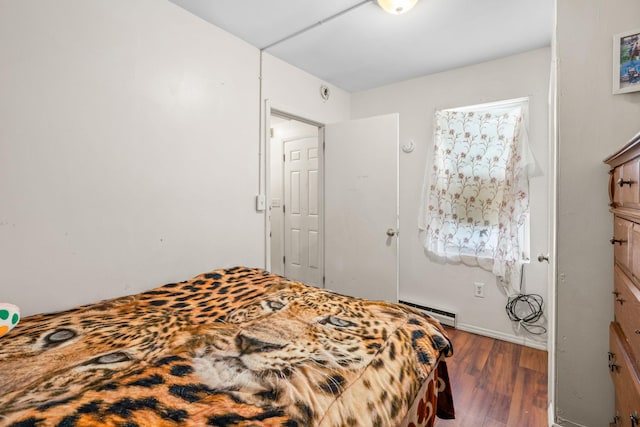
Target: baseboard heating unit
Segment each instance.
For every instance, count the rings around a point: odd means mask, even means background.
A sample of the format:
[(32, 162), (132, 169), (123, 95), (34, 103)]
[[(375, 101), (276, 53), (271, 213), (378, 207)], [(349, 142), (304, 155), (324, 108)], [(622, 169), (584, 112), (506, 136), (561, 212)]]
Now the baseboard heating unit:
[(441, 324), (453, 327), (454, 329), (456, 326), (456, 321), (457, 315), (454, 313), (439, 309), (431, 307), (421, 305), (401, 300), (400, 299), (399, 303), (418, 309), (424, 312), (434, 318), (438, 320)]

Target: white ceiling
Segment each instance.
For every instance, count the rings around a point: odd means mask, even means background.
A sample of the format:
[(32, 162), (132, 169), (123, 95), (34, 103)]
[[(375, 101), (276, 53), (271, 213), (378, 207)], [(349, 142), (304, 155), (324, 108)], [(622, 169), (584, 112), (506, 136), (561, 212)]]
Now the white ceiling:
[[(550, 45), (553, 25), (554, 0), (422, 0), (408, 13), (396, 16), (385, 13), (374, 1), (352, 0), (170, 0), (178, 5), (255, 46), (326, 81), (350, 92), (360, 91), (411, 78), (490, 60)], [(283, 39), (313, 25), (312, 29), (287, 39)]]

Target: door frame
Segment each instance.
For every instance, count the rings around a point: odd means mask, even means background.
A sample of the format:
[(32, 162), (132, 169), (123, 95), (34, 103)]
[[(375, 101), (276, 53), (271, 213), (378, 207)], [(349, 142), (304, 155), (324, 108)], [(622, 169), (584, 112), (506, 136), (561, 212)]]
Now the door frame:
[(319, 193), (319, 210), (321, 214), (319, 237), (321, 245), (321, 268), (323, 279), (325, 270), (324, 259), (324, 220), (325, 216), (324, 207), (324, 200), (325, 196), (324, 187), (325, 166), (324, 155), (324, 124), (311, 119), (287, 112), (283, 109), (272, 107), (269, 99), (265, 99), (264, 118), (264, 136), (265, 146), (264, 145), (265, 182), (264, 189), (266, 202), (265, 207), (265, 269), (271, 271), (271, 234), (270, 207), (272, 202), (271, 197), (271, 168), (272, 168), (270, 155), (271, 151), (271, 116), (275, 115), (279, 117), (301, 122), (318, 128), (318, 145), (319, 167), (318, 169), (320, 174), (319, 181), (320, 188)]
[[(558, 385), (557, 364), (558, 320), (558, 306), (557, 302), (558, 286), (558, 249), (557, 239), (558, 217), (558, 147), (559, 143), (558, 104), (558, 63), (556, 30), (552, 36), (551, 48), (550, 85), (548, 105), (548, 126), (549, 148), (548, 158), (549, 170), (548, 194), (549, 212), (548, 240), (549, 248), (548, 260), (549, 264), (547, 290), (548, 294), (549, 308), (547, 353), (548, 357), (548, 376), (547, 380), (548, 398), (548, 418), (549, 426), (556, 426), (557, 414)], [(557, 28), (557, 12), (554, 16), (554, 28)], [(554, 5), (556, 12), (558, 0), (556, 0)]]

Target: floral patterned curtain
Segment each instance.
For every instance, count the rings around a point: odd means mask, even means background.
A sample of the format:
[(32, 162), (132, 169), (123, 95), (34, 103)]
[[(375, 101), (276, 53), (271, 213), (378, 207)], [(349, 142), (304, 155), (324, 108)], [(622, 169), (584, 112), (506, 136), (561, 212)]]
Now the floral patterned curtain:
[(427, 253), (440, 260), (479, 266), (493, 272), (512, 288), (519, 283), (522, 263), (529, 261), (529, 175), (534, 163), (528, 147), (524, 115), (527, 105), (527, 99), (514, 102), (436, 111), (433, 160), (426, 172), (419, 222), (421, 238)]

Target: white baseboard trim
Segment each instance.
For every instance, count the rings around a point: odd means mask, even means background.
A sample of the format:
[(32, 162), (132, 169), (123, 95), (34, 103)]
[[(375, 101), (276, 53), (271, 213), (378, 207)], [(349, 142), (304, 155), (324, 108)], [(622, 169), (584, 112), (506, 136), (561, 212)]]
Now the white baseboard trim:
[(583, 425), (571, 422), (560, 417), (558, 417), (557, 421), (561, 424), (553, 424), (553, 427), (588, 427)]
[(464, 331), (497, 339), (505, 341), (523, 345), (541, 350), (547, 351), (547, 343), (536, 341), (527, 337), (517, 336), (487, 329), (478, 327), (471, 325), (458, 322), (456, 328)]

